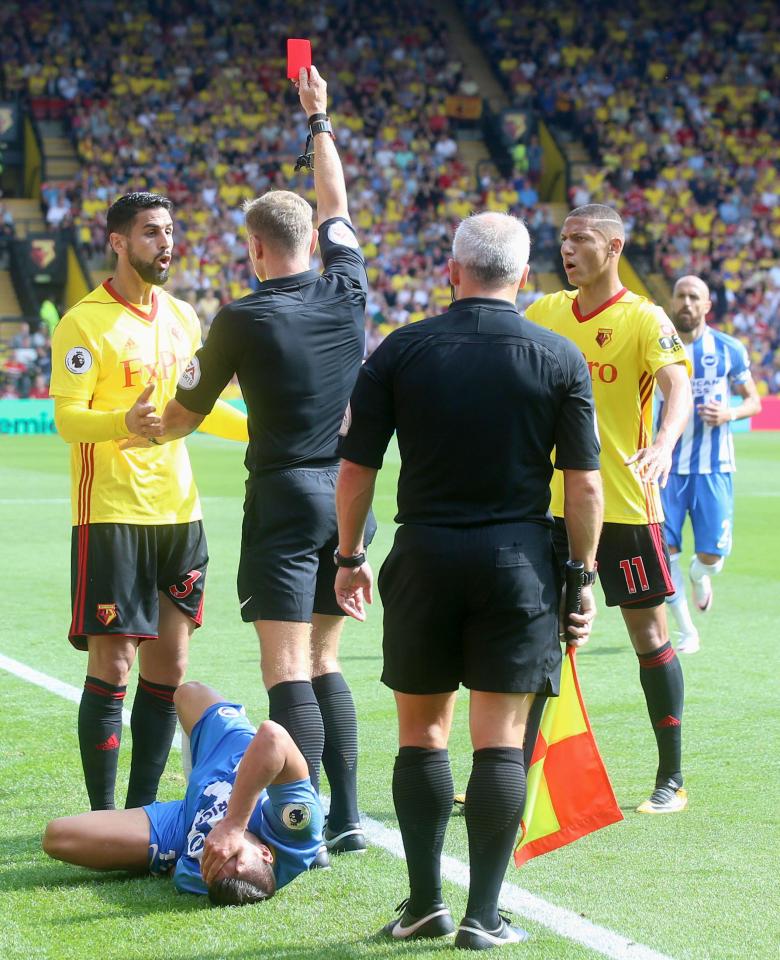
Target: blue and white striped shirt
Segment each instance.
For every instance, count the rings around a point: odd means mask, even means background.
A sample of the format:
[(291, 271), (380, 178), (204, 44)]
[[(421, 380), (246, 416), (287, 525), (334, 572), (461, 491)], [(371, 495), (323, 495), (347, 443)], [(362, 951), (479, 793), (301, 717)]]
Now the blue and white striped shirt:
[[(706, 424), (699, 415), (698, 409), (709, 400), (728, 405), (732, 386), (744, 383), (750, 379), (749, 360), (745, 347), (735, 338), (707, 326), (701, 338), (684, 346), (693, 367), (692, 386), (694, 411), (673, 451), (671, 473), (687, 475), (735, 471), (734, 446), (729, 422), (714, 427)], [(656, 430), (661, 421), (663, 409), (663, 397), (657, 411)]]

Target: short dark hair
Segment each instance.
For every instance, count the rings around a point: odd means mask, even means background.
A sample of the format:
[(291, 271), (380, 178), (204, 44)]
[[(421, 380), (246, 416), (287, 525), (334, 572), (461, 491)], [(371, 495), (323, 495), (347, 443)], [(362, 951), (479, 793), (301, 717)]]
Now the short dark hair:
[(572, 210), (567, 214), (565, 219), (576, 218), (599, 222), (608, 225), (604, 232), (621, 238), (625, 238), (625, 230), (622, 218), (617, 210), (606, 205), (593, 203), (580, 206)]
[(161, 207), (170, 213), (174, 207), (171, 200), (165, 196), (148, 192), (132, 192), (120, 197), (108, 208), (106, 226), (108, 237), (112, 232), (128, 233), (137, 214), (141, 211)]
[(241, 906), (257, 903), (269, 899), (274, 895), (276, 888), (276, 879), (270, 863), (263, 862), (255, 866), (242, 877), (227, 877), (217, 880), (208, 887), (208, 896), (211, 903), (216, 906)]

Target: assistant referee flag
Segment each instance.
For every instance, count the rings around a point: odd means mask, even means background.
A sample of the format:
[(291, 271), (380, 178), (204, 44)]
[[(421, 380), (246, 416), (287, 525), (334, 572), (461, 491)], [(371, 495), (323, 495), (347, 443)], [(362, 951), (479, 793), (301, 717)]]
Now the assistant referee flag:
[(547, 701), (528, 773), (526, 805), (521, 825), (522, 833), (513, 856), (518, 867), (531, 858), (558, 848), (594, 831), (623, 819), (608, 776), (596, 744), (581, 694), (575, 666), (575, 648), (568, 645), (561, 672), (560, 695)]

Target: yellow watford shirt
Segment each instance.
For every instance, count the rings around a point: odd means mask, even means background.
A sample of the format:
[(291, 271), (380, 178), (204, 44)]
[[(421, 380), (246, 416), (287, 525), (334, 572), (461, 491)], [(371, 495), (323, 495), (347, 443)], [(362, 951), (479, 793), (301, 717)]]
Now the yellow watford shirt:
[[(178, 378), (200, 345), (200, 327), (193, 307), (154, 287), (151, 308), (130, 304), (113, 289), (109, 280), (91, 292), (63, 316), (52, 339), (51, 396), (86, 401), (96, 411), (127, 411), (152, 378), (157, 384), (151, 399), (159, 414), (175, 394)], [(72, 442), (71, 459), (73, 524), (110, 522), (149, 525), (187, 522), (201, 518), (201, 509), (184, 440), (177, 440), (158, 446), (121, 448), (122, 437), (100, 443)]]
[[(625, 461), (640, 449), (651, 444), (652, 402), (656, 371), (666, 365), (683, 362), (690, 373), (690, 364), (672, 323), (661, 308), (624, 289), (592, 314), (582, 316), (576, 300), (577, 291), (563, 291), (542, 297), (525, 310), (529, 319), (572, 340), (582, 352), (590, 370), (601, 448), (601, 469), (604, 491), (605, 521), (638, 525), (662, 522), (663, 516), (657, 483), (642, 483)], [(563, 476), (556, 470), (552, 482), (551, 512), (556, 516), (563, 516)]]

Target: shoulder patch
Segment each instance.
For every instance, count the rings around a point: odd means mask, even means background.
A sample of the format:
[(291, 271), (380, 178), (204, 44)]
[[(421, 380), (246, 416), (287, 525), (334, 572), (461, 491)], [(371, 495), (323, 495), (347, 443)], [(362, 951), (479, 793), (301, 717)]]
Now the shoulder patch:
[(289, 803), (284, 806), (281, 815), (281, 820), (286, 827), (291, 830), (303, 830), (307, 828), (311, 821), (312, 815), (311, 808), (306, 803)]
[(186, 366), (181, 375), (178, 382), (178, 387), (185, 390), (190, 390), (195, 388), (199, 383), (201, 376), (201, 371), (198, 357), (193, 357)]
[(355, 249), (359, 248), (359, 243), (352, 229), (344, 222), (339, 220), (331, 224), (328, 228), (327, 234), (328, 238), (332, 243), (349, 247)]
[(83, 374), (89, 371), (93, 363), (93, 359), (89, 350), (85, 347), (74, 347), (68, 351), (65, 357), (65, 365), (68, 371), (75, 374)]

